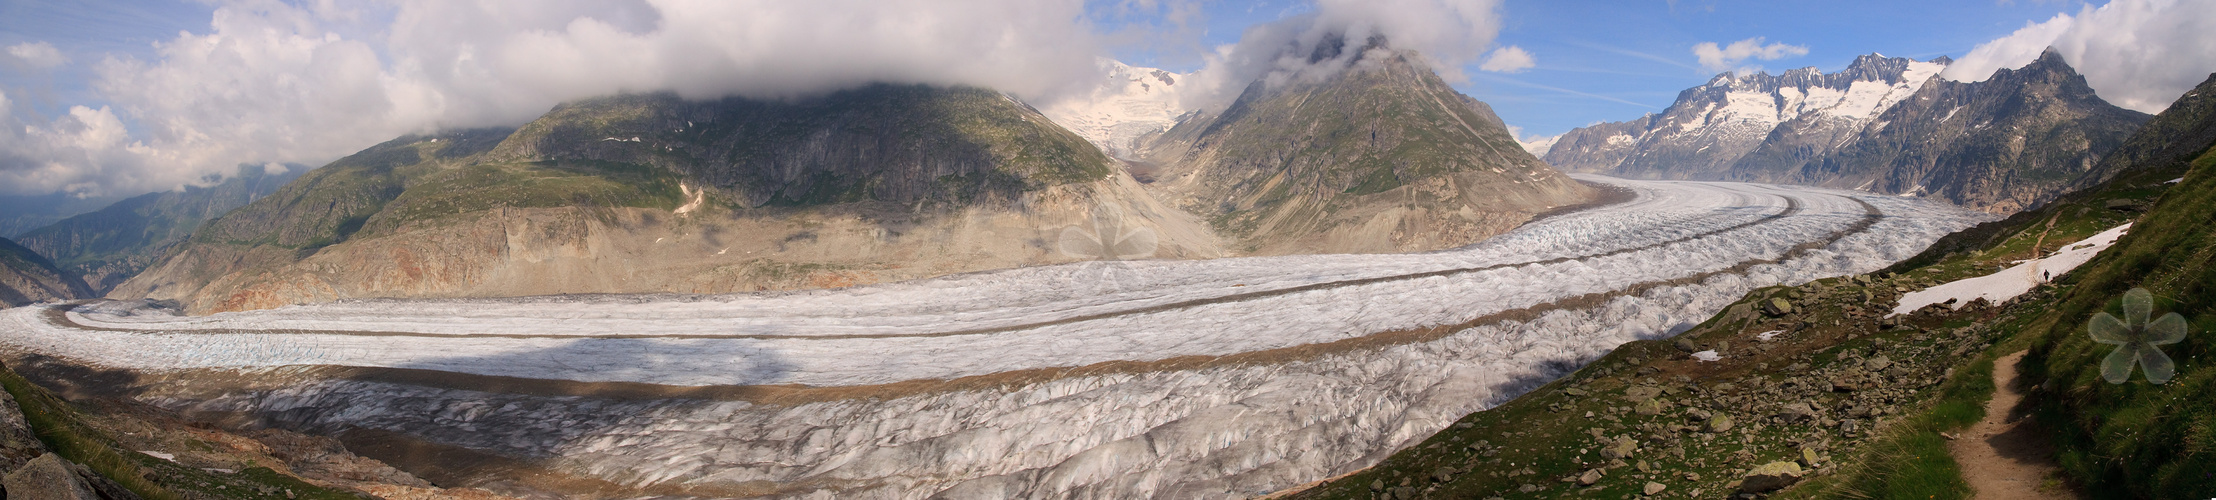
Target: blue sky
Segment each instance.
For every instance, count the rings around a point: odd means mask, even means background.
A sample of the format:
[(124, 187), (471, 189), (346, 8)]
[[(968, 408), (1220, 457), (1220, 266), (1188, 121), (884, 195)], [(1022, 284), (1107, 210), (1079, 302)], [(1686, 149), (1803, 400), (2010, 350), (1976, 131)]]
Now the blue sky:
[[(884, 81), (991, 87), (1041, 101), (1088, 95), (1102, 76), (1093, 60), (1103, 56), (1197, 75), (1201, 107), (1245, 86), (1287, 36), (1323, 29), (1377, 29), (1405, 47), (1465, 62), (1459, 89), (1488, 103), (1527, 137), (1554, 135), (1589, 123), (1630, 119), (1666, 107), (1681, 90), (1704, 83), (1722, 68), (1758, 66), (1773, 72), (1808, 66), (1835, 72), (1859, 55), (1873, 53), (1928, 59), (1942, 54), (1979, 63), (1956, 65), (1964, 75), (2028, 62), (2045, 46), (2058, 45), (2104, 99), (2153, 113), (2216, 69), (2216, 0), (2105, 0), (2097, 10), (2077, 1), (2014, 0), (1925, 1), (1271, 0), (1254, 2), (1169, 0), (0, 0), (0, 195), (122, 196), (209, 182), (252, 163), (319, 165), (399, 135), (449, 128), (519, 125), (563, 101), (618, 92), (672, 91), (689, 98), (783, 98)], [(1757, 40), (1776, 58), (1703, 65), (1695, 46)], [(1229, 58), (1208, 59), (1256, 26), (1311, 13), (1311, 26), (1285, 28)], [(1531, 64), (1511, 72), (1484, 71), (1483, 51), (1512, 46), (1530, 55)]]
[[(1503, 119), (1531, 134), (1551, 135), (1594, 122), (1630, 119), (1666, 107), (1680, 90), (1706, 82), (1714, 73), (1700, 68), (1691, 48), (1702, 41), (1723, 44), (1754, 37), (1807, 48), (1808, 54), (1771, 61), (1750, 61), (1771, 72), (1812, 65), (1828, 72), (1842, 68), (1856, 56), (1873, 52), (1924, 59), (1944, 55), (1960, 58), (1972, 48), (2059, 13), (2075, 13), (2084, 2), (2036, 1), (1708, 1), (1508, 0), (1496, 46), (1517, 45), (1534, 55), (1537, 66), (1511, 75), (1468, 69), (1459, 89), (1494, 106)], [(161, 1), (85, 0), (71, 2), (0, 0), (0, 46), (42, 41), (59, 46), (73, 61), (51, 74), (0, 71), (0, 87), (16, 91), (10, 96), (50, 116), (72, 105), (102, 101), (85, 87), (101, 54), (125, 54), (153, 60), (152, 44), (183, 31), (205, 32), (216, 4), (191, 0)], [(1201, 3), (1201, 22), (1181, 37), (1144, 36), (1117, 44), (1114, 55), (1130, 63), (1187, 72), (1200, 68), (1199, 51), (1236, 41), (1246, 28), (1314, 10), (1308, 0), (1274, 0), (1249, 2), (1215, 1)], [(1160, 31), (1176, 30), (1158, 11), (1118, 15), (1118, 2), (1094, 2), (1089, 9), (1108, 34), (1135, 23)]]
[[(1490, 73), (1467, 68), (1468, 81), (1457, 85), (1460, 90), (1492, 105), (1507, 123), (1522, 127), (1527, 134), (1553, 135), (1598, 121), (1619, 121), (1662, 110), (1673, 101), (1679, 91), (1704, 83), (1716, 73), (1701, 68), (1691, 49), (1700, 42), (1728, 43), (1754, 37), (1807, 48), (1808, 54), (1771, 61), (1749, 61), (1773, 73), (1811, 65), (1827, 72), (1839, 70), (1859, 55), (1872, 53), (1924, 59), (1945, 55), (1960, 59), (1975, 46), (2007, 35), (2031, 22), (2047, 21), (2059, 13), (2076, 13), (2085, 3), (2048, 1), (1916, 1), (1874, 0), (1849, 2), (1804, 0), (1706, 1), (1510, 0), (1505, 3), (1498, 45), (1517, 45), (1533, 55), (1537, 66), (1516, 74)], [(1207, 45), (1231, 43), (1249, 26), (1308, 10), (1306, 1), (1206, 3), (1206, 31), (1201, 37)], [(1138, 65), (1156, 64), (1177, 71), (1192, 71), (1200, 66), (1194, 58), (1160, 54), (1157, 47), (1119, 47), (1118, 56)]]

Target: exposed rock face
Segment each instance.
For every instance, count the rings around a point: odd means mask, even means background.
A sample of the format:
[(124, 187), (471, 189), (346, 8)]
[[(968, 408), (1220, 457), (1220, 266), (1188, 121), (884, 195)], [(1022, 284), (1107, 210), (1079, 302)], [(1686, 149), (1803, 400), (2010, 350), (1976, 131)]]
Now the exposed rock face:
[(89, 484), (79, 477), (68, 462), (60, 457), (49, 453), (32, 460), (23, 467), (8, 473), (3, 481), (9, 497), (48, 500), (101, 500)]
[(1159, 247), (1145, 257), (1211, 257), (1221, 254), (1211, 233), (1181, 213), (1153, 202), (1100, 151), (1012, 98), (981, 89), (877, 86), (786, 103), (730, 99), (694, 103), (666, 95), (614, 96), (565, 104), (518, 130), (478, 130), (396, 139), (311, 172), (276, 193), (209, 224), (165, 261), (116, 289), (114, 297), (173, 299), (195, 314), (356, 297), (444, 297), (657, 292), (712, 293), (767, 289), (818, 288), (1100, 257), (1064, 254), (1055, 243), (1063, 230), (1108, 212), (1157, 236)]
[(60, 301), (94, 297), (93, 292), (78, 277), (56, 267), (53, 262), (33, 251), (5, 238), (0, 238), (0, 305), (12, 307), (41, 302)]
[(56, 261), (57, 266), (83, 278), (95, 294), (102, 294), (150, 265), (174, 245), (186, 239), (205, 222), (273, 192), (302, 173), (302, 168), (270, 175), (262, 166), (242, 166), (238, 175), (212, 187), (187, 187), (179, 191), (152, 193), (130, 198), (93, 212), (77, 215), (16, 237), (18, 243)]
[(2090, 183), (2081, 180), (2105, 152), (2115, 149), (2148, 116), (2102, 102), (2058, 54), (2051, 52), (2024, 68), (2001, 71), (1985, 82), (1965, 83), (1933, 78), (1949, 61), (1943, 58), (1928, 62), (1865, 55), (1840, 73), (1822, 74), (1809, 67), (1781, 75), (1719, 76), (1708, 84), (1688, 90), (1663, 114), (1571, 131), (1546, 155), (1550, 162), (1565, 169), (1641, 178), (1732, 180), (1800, 184), (1936, 197), (1979, 210), (2010, 214)]
[(2078, 182), (2087, 186), (2104, 182), (2127, 170), (2160, 168), (2180, 166), (2200, 156), (2216, 143), (2216, 73), (2211, 73), (2210, 78), (2186, 93), (2143, 126), (2119, 147), (2105, 156), (2092, 172)]
[(1518, 226), (1537, 212), (1590, 200), (1594, 191), (1548, 167), (1523, 150), (1487, 105), (1456, 92), (1412, 54), (1387, 49), (1379, 38), (1365, 48), (1341, 54), (1346, 47), (1331, 42), (1318, 46), (1312, 62), (1350, 58), (1344, 71), (1320, 81), (1304, 76), (1259, 79), (1223, 111), (1186, 119), (1153, 144), (1146, 157), (1163, 168), (1151, 187), (1171, 204), (1203, 216), (1240, 251), (1259, 254), (1392, 252), (1431, 250), (1466, 245)]

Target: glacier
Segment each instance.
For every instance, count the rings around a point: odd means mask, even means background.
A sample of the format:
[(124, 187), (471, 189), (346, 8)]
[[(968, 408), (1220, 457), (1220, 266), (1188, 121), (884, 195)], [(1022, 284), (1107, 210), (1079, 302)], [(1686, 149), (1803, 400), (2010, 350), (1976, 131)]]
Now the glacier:
[(1454, 422), (1569, 372), (1626, 341), (1667, 337), (1696, 324), (1755, 288), (1876, 270), (1991, 216), (1916, 199), (1801, 187), (1709, 182), (1633, 181), (1579, 175), (1636, 192), (1630, 202), (1549, 217), (1471, 247), (1429, 253), (1099, 262), (1004, 270), (838, 290), (722, 295), (615, 295), (435, 300), (363, 300), (191, 317), (136, 302), (33, 306), (0, 311), (0, 347), (93, 366), (183, 377), (215, 372), (282, 380), (318, 366), (390, 368), (525, 379), (677, 386), (764, 386), (818, 391), (799, 399), (722, 396), (652, 398), (534, 394), (363, 379), (317, 378), (215, 394), (152, 391), (139, 398), (169, 408), (261, 415), (275, 424), (328, 433), (363, 427), (529, 460), (561, 472), (632, 486), (800, 498), (1245, 497), (1357, 470)]

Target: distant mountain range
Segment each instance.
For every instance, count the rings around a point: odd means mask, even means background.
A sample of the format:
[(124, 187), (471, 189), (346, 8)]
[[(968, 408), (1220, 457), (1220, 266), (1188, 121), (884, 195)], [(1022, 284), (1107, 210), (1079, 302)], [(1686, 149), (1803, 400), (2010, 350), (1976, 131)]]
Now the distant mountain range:
[(1629, 121), (1599, 124), (1565, 133), (1544, 156), (1549, 163), (1567, 170), (1640, 178), (1725, 180), (1801, 184), (1934, 197), (1980, 210), (2008, 213), (2034, 206), (2072, 189), (2091, 184), (2086, 177), (2105, 152), (2113, 149), (2150, 117), (2103, 102), (2056, 52), (2050, 51), (2024, 68), (2000, 71), (1986, 81), (1965, 83), (1935, 78), (1951, 60), (1918, 61), (1872, 55), (1859, 57), (1842, 72), (1826, 74), (1809, 67), (1782, 74), (1719, 75), (1707, 84), (1684, 91), (1668, 110)]
[(301, 175), (307, 168), (297, 166), (281, 173), (268, 173), (262, 165), (243, 165), (237, 174), (211, 187), (188, 186), (180, 190), (145, 194), (122, 200), (99, 210), (76, 215), (20, 235), (15, 239), (23, 246), (53, 260), (63, 271), (81, 277), (96, 295), (102, 294), (159, 259), (173, 246), (187, 238), (204, 223), (269, 194)]

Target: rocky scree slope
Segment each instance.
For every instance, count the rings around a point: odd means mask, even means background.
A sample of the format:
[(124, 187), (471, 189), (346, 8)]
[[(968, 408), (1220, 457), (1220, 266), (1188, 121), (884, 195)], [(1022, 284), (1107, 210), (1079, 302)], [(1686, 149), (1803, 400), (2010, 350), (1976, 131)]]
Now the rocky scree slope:
[(880, 85), (787, 101), (689, 101), (667, 94), (610, 96), (567, 103), (517, 130), (473, 130), (396, 139), (311, 172), (284, 189), (208, 224), (170, 258), (116, 289), (112, 297), (175, 300), (193, 314), (360, 297), (440, 297), (662, 292), (709, 293), (768, 289), (819, 288), (1096, 257), (1065, 255), (1055, 246), (1062, 229), (1100, 218), (1152, 229), (1161, 244), (1151, 257), (1207, 257), (1220, 252), (1205, 228), (1150, 199), (1100, 151), (1011, 97), (982, 89)]
[(1537, 213), (1593, 199), (1594, 190), (1568, 178), (1525, 152), (1486, 105), (1452, 90), (1413, 53), (1391, 50), (1380, 37), (1359, 48), (1334, 39), (1318, 45), (1309, 62), (1345, 61), (1346, 69), (1320, 81), (1307, 76), (1265, 77), (1248, 86), (1235, 102), (1219, 112), (1189, 117), (1161, 136), (1143, 156), (1162, 168), (1149, 188), (1170, 203), (1204, 217), (1240, 251), (1255, 254), (1404, 252), (1463, 246), (1516, 227)]
[(19, 243), (55, 260), (59, 266), (82, 277), (97, 296), (106, 292), (164, 256), (172, 247), (188, 238), (203, 223), (272, 193), (307, 170), (297, 166), (281, 173), (269, 174), (263, 166), (242, 166), (237, 175), (209, 187), (188, 186), (178, 191), (151, 193), (129, 198), (92, 212), (77, 215), (28, 232), (16, 238)]
[(34, 251), (5, 238), (0, 238), (0, 305), (15, 307), (41, 302), (53, 302), (96, 297), (93, 291), (75, 275), (56, 266), (53, 262)]
[(1979, 210), (2009, 214), (2050, 201), (2059, 194), (2086, 187), (2099, 179), (2083, 180), (2105, 153), (2119, 146), (2149, 116), (2102, 102), (2059, 55), (2051, 51), (2024, 68), (2000, 71), (1984, 82), (1966, 83), (1933, 78), (1949, 61), (1943, 58), (1928, 62), (1865, 55), (1840, 73), (1824, 75), (1809, 67), (1782, 75), (1720, 76), (1709, 84), (1686, 91), (1668, 111), (1631, 121), (1603, 124), (1569, 132), (1547, 155), (1549, 162), (1566, 169), (1641, 178), (1702, 179), (1801, 184), (1936, 197)]

